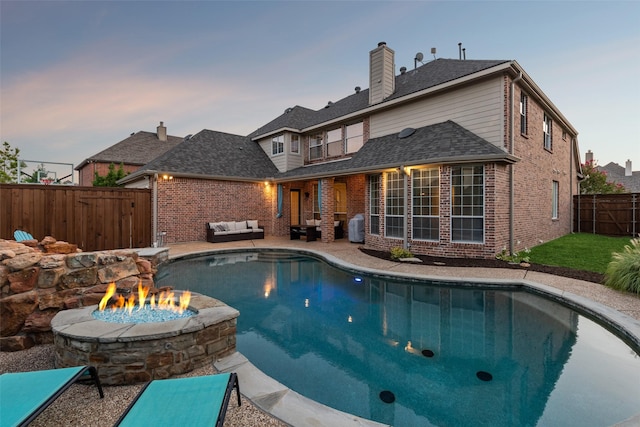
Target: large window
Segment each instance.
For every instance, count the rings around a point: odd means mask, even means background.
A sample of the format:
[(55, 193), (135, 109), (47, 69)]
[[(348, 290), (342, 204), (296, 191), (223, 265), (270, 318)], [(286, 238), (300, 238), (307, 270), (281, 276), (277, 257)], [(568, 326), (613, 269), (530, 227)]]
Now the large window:
[(334, 157), (342, 155), (342, 128), (337, 128), (339, 129), (334, 129), (327, 132), (327, 157)]
[(521, 92), (520, 109), (520, 130), (521, 134), (526, 135), (527, 133), (527, 128), (528, 122), (527, 124), (528, 104), (528, 96)]
[(440, 201), (439, 188), (439, 168), (432, 169), (412, 170), (412, 235), (414, 239), (431, 240), (439, 240), (439, 205)]
[(319, 159), (323, 157), (323, 139), (321, 134), (309, 136), (309, 159), (312, 160)]
[(294, 154), (299, 154), (300, 150), (299, 135), (295, 134), (292, 134), (291, 137), (290, 148), (290, 152)]
[(552, 184), (552, 219), (557, 219), (558, 217), (559, 195), (559, 182), (557, 181), (553, 181)]
[(345, 153), (353, 153), (358, 151), (362, 147), (363, 143), (363, 122), (358, 123), (346, 126), (345, 133)]
[(452, 187), (451, 240), (458, 242), (484, 242), (484, 168), (481, 164), (475, 166), (462, 166), (452, 167), (452, 177), (451, 175)]
[(386, 174), (386, 187), (385, 210), (385, 235), (388, 237), (395, 237), (404, 238), (404, 219), (405, 211), (404, 176), (398, 172), (390, 172)]
[(380, 222), (380, 175), (370, 175), (369, 178), (370, 208), (370, 233), (372, 234), (379, 235), (380, 233), (379, 220)]
[(282, 154), (284, 151), (284, 135), (281, 134), (272, 138), (272, 155)]
[(552, 119), (548, 115), (544, 114), (543, 123), (543, 129), (544, 139), (543, 143), (546, 150), (552, 151)]

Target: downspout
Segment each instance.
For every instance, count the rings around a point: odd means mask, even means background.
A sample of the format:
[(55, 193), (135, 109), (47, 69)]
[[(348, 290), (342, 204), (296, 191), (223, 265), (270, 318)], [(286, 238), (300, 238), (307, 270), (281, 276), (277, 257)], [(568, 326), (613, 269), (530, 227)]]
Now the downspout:
[(570, 208), (569, 212), (570, 218), (570, 227), (569, 234), (572, 234), (574, 231), (574, 213), (573, 184), (573, 159), (574, 147), (576, 143), (575, 137), (571, 139), (570, 150), (570, 164), (569, 175), (570, 183), (569, 187), (570, 203)]
[[(509, 166), (509, 198), (510, 196), (509, 205), (509, 253), (514, 255), (514, 211), (515, 207), (514, 186), (514, 163)], [(510, 154), (515, 156), (515, 138), (514, 134), (515, 124), (514, 125), (515, 119), (514, 109), (515, 103), (515, 84), (523, 78), (523, 73), (520, 71), (518, 76), (511, 81), (510, 108)]]
[(158, 175), (156, 172), (153, 176), (153, 180), (152, 184), (153, 188), (152, 218), (152, 237), (153, 247), (157, 247), (158, 243), (157, 241), (158, 229)]

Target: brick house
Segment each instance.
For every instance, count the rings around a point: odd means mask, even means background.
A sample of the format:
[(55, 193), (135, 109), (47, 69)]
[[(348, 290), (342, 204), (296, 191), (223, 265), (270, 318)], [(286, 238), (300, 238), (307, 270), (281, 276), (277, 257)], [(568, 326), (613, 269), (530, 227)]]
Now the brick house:
[(112, 163), (118, 168), (122, 163), (125, 173), (130, 173), (136, 171), (149, 162), (167, 151), (182, 142), (185, 138), (167, 135), (167, 129), (161, 121), (156, 133), (141, 131), (132, 134), (123, 140), (96, 154), (84, 160), (75, 168), (79, 173), (79, 186), (92, 186), (96, 172), (101, 176), (105, 176), (109, 171), (109, 167)]
[(348, 232), (348, 222), (356, 213), (364, 214), (366, 245), (386, 250), (395, 247), (409, 247), (415, 253), (443, 256), (492, 258), (503, 249), (517, 251), (572, 232), (572, 196), (577, 193), (581, 172), (576, 130), (515, 60), (470, 60), (436, 59), (409, 71), (402, 67), (396, 76), (394, 51), (381, 42), (370, 54), (370, 85), (316, 111), (299, 106), (286, 109), (284, 113), (247, 136), (204, 130), (155, 159), (121, 181), (130, 187), (145, 182), (153, 191), (155, 200), (154, 231), (167, 231), (167, 242), (205, 241), (205, 222), (257, 219), (267, 235), (288, 236), (290, 225), (320, 219), (322, 241), (333, 242), (335, 220)]

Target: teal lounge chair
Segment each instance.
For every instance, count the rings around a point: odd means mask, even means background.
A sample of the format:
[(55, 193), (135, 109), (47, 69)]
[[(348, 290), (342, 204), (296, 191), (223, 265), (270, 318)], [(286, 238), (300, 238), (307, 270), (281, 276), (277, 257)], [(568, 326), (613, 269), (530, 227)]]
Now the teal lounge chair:
[(14, 233), (14, 238), (16, 242), (20, 242), (28, 240), (33, 240), (34, 238), (31, 234), (22, 230), (15, 230)]
[(100, 398), (105, 397), (95, 367), (87, 366), (75, 367), (30, 372), (8, 373), (0, 375), (0, 426), (26, 426), (31, 422), (73, 384), (88, 373), (98, 388)]
[(239, 405), (241, 404), (238, 380), (236, 373), (224, 373), (215, 375), (159, 380), (148, 382), (117, 422), (115, 426), (135, 426), (151, 425), (155, 427), (168, 426), (166, 427), (185, 426), (193, 427), (202, 426), (211, 426), (222, 427), (233, 388), (235, 387)]

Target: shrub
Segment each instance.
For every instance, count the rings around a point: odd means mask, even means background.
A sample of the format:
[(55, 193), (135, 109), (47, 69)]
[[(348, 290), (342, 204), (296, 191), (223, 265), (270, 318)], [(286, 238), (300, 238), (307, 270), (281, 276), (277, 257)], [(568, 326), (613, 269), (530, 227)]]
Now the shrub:
[(630, 245), (625, 245), (623, 252), (617, 252), (612, 254), (612, 260), (608, 265), (605, 274), (605, 284), (612, 288), (640, 294), (640, 239), (636, 238), (631, 240)]
[(392, 259), (397, 260), (403, 258), (411, 258), (414, 256), (410, 250), (399, 247), (393, 247), (395, 248), (391, 248), (390, 252), (391, 256)]
[(526, 247), (524, 250), (514, 254), (509, 254), (504, 247), (500, 253), (496, 254), (497, 259), (512, 263), (522, 263), (520, 262), (529, 263), (530, 261), (530, 255), (529, 257), (531, 251)]

